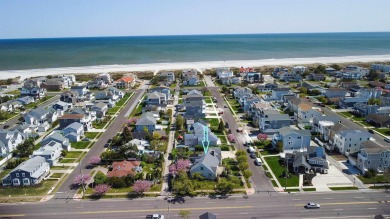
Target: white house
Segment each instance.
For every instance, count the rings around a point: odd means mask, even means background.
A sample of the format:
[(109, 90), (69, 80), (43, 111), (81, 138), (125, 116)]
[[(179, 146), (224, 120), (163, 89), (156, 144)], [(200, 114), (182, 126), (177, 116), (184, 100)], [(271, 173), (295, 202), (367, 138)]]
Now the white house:
[(20, 132), (16, 131), (0, 130), (0, 157), (2, 157), (6, 156), (10, 153), (16, 149), (17, 145), (18, 145), (24, 141), (23, 137)]
[(356, 152), (360, 151), (361, 147), (361, 143), (370, 140), (371, 135), (369, 132), (358, 130), (342, 130), (337, 133), (336, 132), (333, 139), (333, 143), (335, 147), (339, 150), (339, 152), (346, 155), (355, 153)]
[(69, 139), (70, 142), (76, 142), (81, 140), (81, 139), (84, 135), (84, 127), (81, 123), (75, 122), (63, 129), (63, 133), (65, 137)]

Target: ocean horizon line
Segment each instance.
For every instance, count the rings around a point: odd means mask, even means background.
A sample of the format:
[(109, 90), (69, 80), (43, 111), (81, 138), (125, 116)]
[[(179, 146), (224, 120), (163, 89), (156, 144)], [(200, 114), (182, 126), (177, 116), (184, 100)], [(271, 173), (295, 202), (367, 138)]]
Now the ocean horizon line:
[(131, 64), (94, 65), (90, 66), (70, 67), (48, 68), (29, 69), (19, 70), (0, 70), (0, 79), (5, 79), (19, 77), (19, 75), (22, 79), (26, 78), (42, 76), (68, 74), (86, 74), (109, 73), (126, 71), (127, 72), (152, 72), (187, 69), (196, 69), (200, 71), (207, 69), (222, 67), (251, 67), (274, 66), (289, 66), (315, 64), (317, 63), (322, 64), (327, 64), (348, 63), (361, 62), (365, 63), (370, 62), (385, 62), (390, 61), (390, 54), (384, 55), (346, 56), (324, 57), (298, 58), (284, 58), (276, 59), (276, 58), (252, 60), (231, 60), (187, 62), (163, 63)]
[(108, 36), (110, 35), (104, 36), (64, 36), (58, 37), (60, 36), (54, 37), (37, 37), (15, 38), (0, 38), (0, 41), (17, 40), (38, 40), (43, 39), (41, 40), (56, 39), (80, 39), (87, 38), (85, 39), (104, 38), (128, 38), (147, 37), (145, 38), (152, 37), (150, 38), (157, 37), (183, 37), (190, 36), (188, 37), (195, 36), (238, 36), (261, 35), (299, 35), (322, 34), (350, 34), (379, 33), (390, 33), (390, 31), (349, 31), (345, 32), (286, 32), (264, 33), (229, 33), (207, 34), (209, 33), (203, 34), (174, 34), (168, 35), (170, 34), (162, 35), (116, 35)]

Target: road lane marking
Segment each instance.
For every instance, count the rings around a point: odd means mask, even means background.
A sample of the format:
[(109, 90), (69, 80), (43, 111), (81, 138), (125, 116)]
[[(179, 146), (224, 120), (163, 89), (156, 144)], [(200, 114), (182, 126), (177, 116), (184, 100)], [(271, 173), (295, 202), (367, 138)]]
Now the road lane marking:
[(3, 217), (5, 218), (18, 217), (23, 217), (26, 215), (24, 214), (11, 214), (7, 215), (0, 215), (0, 218), (4, 218)]
[[(76, 214), (100, 214), (119, 213), (127, 213), (144, 212), (163, 211), (167, 211), (166, 207), (162, 209), (149, 209), (129, 210), (114, 210), (102, 211), (76, 212)], [(170, 211), (178, 211), (185, 210), (189, 211), (200, 210), (213, 210), (232, 209), (245, 209), (253, 208), (253, 206), (226, 206), (222, 207), (215, 207), (195, 208), (170, 208)]]
[(250, 214), (248, 212), (239, 212), (239, 214), (243, 215)]
[(358, 199), (361, 198), (365, 198), (363, 197), (355, 197), (354, 198)]
[(214, 202), (205, 202), (208, 203), (216, 203)]
[[(389, 201), (370, 201), (366, 202), (347, 202), (331, 203), (322, 203), (321, 206), (325, 206), (338, 205), (348, 205), (365, 204), (384, 204), (388, 202)], [(293, 205), (296, 206), (305, 206), (305, 204), (295, 204), (297, 205)]]
[(366, 208), (372, 210), (378, 209), (376, 208)]
[(335, 198), (322, 198), (325, 199), (330, 200)]
[(294, 200), (302, 200), (300, 199), (291, 199)]
[(342, 211), (344, 209), (332, 209), (335, 211)]

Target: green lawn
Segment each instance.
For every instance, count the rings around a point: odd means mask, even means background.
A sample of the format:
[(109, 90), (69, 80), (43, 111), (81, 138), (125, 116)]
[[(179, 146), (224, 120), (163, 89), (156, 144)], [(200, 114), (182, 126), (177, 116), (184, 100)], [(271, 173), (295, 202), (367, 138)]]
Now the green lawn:
[(100, 132), (85, 132), (84, 134), (86, 138), (93, 139), (95, 139), (99, 133)]
[(211, 92), (208, 90), (204, 92), (204, 96), (207, 96), (205, 97), (210, 96), (211, 96)]
[(195, 186), (196, 190), (214, 190), (215, 188), (216, 183), (215, 181), (205, 180), (201, 181), (195, 180), (191, 180)]
[(58, 163), (76, 163), (77, 159), (72, 158), (70, 159), (63, 159)]
[(240, 106), (238, 102), (236, 100), (232, 99), (228, 99), (228, 101), (232, 109), (235, 113), (238, 113), (238, 110)]
[(91, 142), (81, 141), (79, 142), (71, 142), (71, 146), (76, 149), (86, 149), (90, 143)]
[(114, 106), (116, 107), (109, 108), (107, 112), (108, 115), (113, 115), (119, 111), (121, 107), (119, 106)]
[(49, 177), (52, 178), (60, 178), (65, 174), (63, 173), (54, 173)]
[(213, 102), (210, 97), (206, 97), (208, 98), (205, 98), (205, 102), (209, 104), (213, 103)]
[(301, 190), (297, 189), (286, 189), (285, 192), (298, 192)]
[(363, 121), (359, 122), (358, 124), (368, 127), (373, 127), (373, 125)]
[(350, 186), (352, 187), (330, 187), (328, 188), (334, 191), (345, 190), (358, 190), (358, 188), (356, 187)]
[(50, 99), (54, 96), (49, 96), (51, 95), (47, 96), (46, 96), (36, 102), (28, 104), (25, 108), (27, 109), (31, 109)]
[(40, 186), (34, 187), (0, 187), (0, 197), (5, 197), (12, 196), (10, 197), (27, 196), (42, 196), (46, 195), (49, 190), (53, 187), (56, 182), (56, 181), (47, 180), (42, 182)]
[(374, 130), (384, 135), (389, 136), (390, 136), (390, 128), (375, 128)]
[[(285, 168), (280, 165), (278, 161), (280, 157), (276, 156), (274, 157), (265, 157), (265, 159), (271, 169), (279, 182), (284, 188), (286, 184), (286, 179), (282, 177), (281, 176)], [(291, 178), (287, 178), (287, 187), (294, 187), (299, 186), (299, 177), (296, 175), (292, 173), (289, 173), (290, 177)]]
[(217, 135), (217, 137), (221, 140), (221, 144), (227, 144), (227, 140), (225, 136), (226, 135)]
[(139, 104), (132, 112), (130, 116), (130, 117), (134, 117), (140, 115), (142, 112), (142, 104)]
[(66, 158), (78, 158), (82, 152), (80, 151), (69, 151), (65, 157)]
[(216, 118), (206, 118), (208, 119), (204, 119), (207, 120), (210, 124), (210, 126), (218, 126), (219, 124), (219, 120)]
[(98, 121), (96, 121), (92, 123), (93, 128), (98, 129), (103, 129), (104, 127), (107, 123), (102, 122)]
[(124, 104), (127, 100), (128, 99), (129, 99), (132, 94), (133, 93), (126, 93), (123, 98), (116, 103), (116, 106), (119, 107), (124, 105)]
[(303, 188), (303, 191), (316, 191), (316, 188)]
[(343, 115), (345, 117), (350, 118), (348, 117), (353, 117), (354, 115), (352, 113), (348, 112), (340, 112), (339, 114)]
[(1, 179), (7, 175), (8, 173), (12, 171), (12, 169), (4, 169), (4, 170), (0, 172), (0, 179)]
[(359, 179), (365, 184), (383, 183), (390, 183), (390, 179), (386, 179), (384, 175), (377, 175), (377, 176), (370, 178), (366, 178), (363, 176), (358, 176)]
[(68, 166), (53, 166), (49, 168), (52, 170), (66, 170), (70, 167)]

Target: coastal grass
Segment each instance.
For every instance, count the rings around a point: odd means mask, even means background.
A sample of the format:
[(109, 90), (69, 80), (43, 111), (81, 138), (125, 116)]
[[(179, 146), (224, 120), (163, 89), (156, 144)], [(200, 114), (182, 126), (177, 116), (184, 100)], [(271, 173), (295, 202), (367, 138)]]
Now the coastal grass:
[(78, 149), (85, 149), (89, 146), (90, 142), (81, 141), (79, 142), (72, 142), (71, 145), (73, 148)]
[[(266, 157), (264, 158), (266, 161), (271, 170), (274, 174), (281, 185), (283, 187), (287, 186), (288, 187), (295, 187), (299, 186), (299, 177), (296, 175), (292, 173), (289, 173), (290, 177), (286, 179), (287, 178), (281, 177), (282, 173), (286, 170), (286, 168), (280, 165), (279, 162), (279, 158), (278, 156), (274, 156), (272, 157)], [(287, 185), (286, 183), (287, 180)]]
[(86, 138), (93, 139), (95, 139), (99, 133), (100, 132), (85, 132), (84, 134)]
[(358, 188), (353, 186), (349, 186), (351, 187), (329, 187), (329, 189), (331, 189), (333, 191), (348, 190), (358, 190)]
[(57, 181), (46, 180), (41, 183), (41, 184), (37, 186), (21, 187), (0, 187), (0, 198), (3, 197), (10, 197), (29, 196), (43, 196), (47, 194), (48, 192), (54, 185)]

